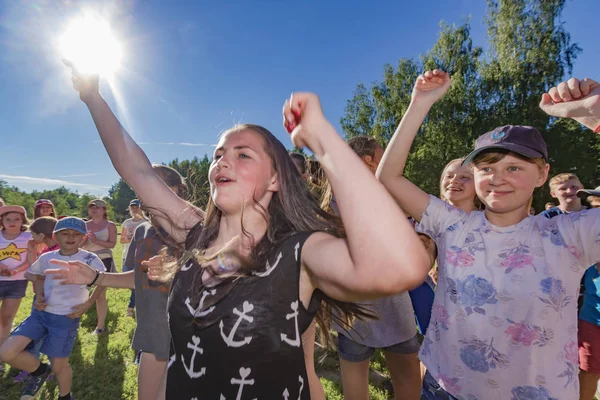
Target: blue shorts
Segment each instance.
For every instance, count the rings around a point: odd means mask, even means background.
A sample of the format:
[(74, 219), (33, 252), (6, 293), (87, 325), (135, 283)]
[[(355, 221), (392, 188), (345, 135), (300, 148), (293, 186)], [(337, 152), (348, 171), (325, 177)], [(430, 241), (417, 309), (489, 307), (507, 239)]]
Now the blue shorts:
[[(359, 362), (367, 360), (371, 358), (375, 351), (375, 348), (364, 345), (356, 342), (341, 333), (338, 333), (338, 349), (340, 357), (344, 360), (352, 362)], [(407, 341), (384, 348), (382, 350), (398, 354), (410, 354), (418, 352), (420, 347), (416, 333), (415, 336)]]
[(30, 316), (21, 323), (13, 332), (10, 336), (23, 336), (31, 339), (32, 341), (28, 347), (33, 347), (34, 343), (44, 338), (40, 351), (45, 354), (50, 358), (68, 358), (71, 354), (78, 331), (80, 319), (73, 319), (63, 315), (57, 315), (43, 311), (33, 310)]
[(28, 280), (4, 280), (0, 282), (0, 299), (22, 299), (25, 295), (28, 283)]

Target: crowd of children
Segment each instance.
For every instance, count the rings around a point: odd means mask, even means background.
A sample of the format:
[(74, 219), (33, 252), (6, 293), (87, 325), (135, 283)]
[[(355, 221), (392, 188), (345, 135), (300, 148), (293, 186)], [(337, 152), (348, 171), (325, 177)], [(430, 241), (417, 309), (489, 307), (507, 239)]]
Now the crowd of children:
[[(91, 114), (115, 169), (140, 197), (129, 202), (131, 217), (123, 223), (120, 242), (125, 245), (123, 272), (116, 272), (112, 251), (118, 238), (116, 225), (107, 218), (107, 204), (99, 198), (88, 203), (88, 221), (73, 217), (57, 219), (52, 201), (41, 199), (34, 205), (34, 220), (30, 226), (25, 208), (17, 205), (0, 205), (0, 361), (25, 372), (22, 400), (34, 398), (52, 371), (58, 384), (60, 399), (71, 399), (73, 372), (68, 362), (82, 314), (95, 304), (99, 319), (94, 334), (106, 334), (106, 287), (132, 289), (126, 315), (136, 317), (137, 325), (132, 345), (141, 355), (138, 377), (138, 399), (261, 398), (324, 399), (324, 392), (315, 373), (314, 348), (316, 324), (324, 335), (336, 330), (343, 390), (346, 399), (367, 399), (369, 360), (375, 349), (383, 349), (396, 399), (593, 399), (600, 375), (600, 279), (596, 263), (600, 261), (600, 188), (586, 190), (575, 174), (562, 172), (549, 180), (550, 194), (559, 203), (536, 215), (531, 209), (534, 189), (545, 186), (549, 173), (548, 152), (543, 136), (534, 127), (505, 124), (479, 136), (471, 153), (448, 163), (440, 176), (440, 198), (426, 193), (402, 175), (411, 145), (430, 109), (450, 89), (451, 76), (438, 70), (424, 72), (415, 83), (410, 104), (386, 150), (372, 138), (362, 136), (345, 143), (324, 116), (317, 95), (295, 92), (283, 107), (284, 125), (296, 146), (310, 149), (317, 161), (308, 162), (299, 154), (291, 153), (265, 128), (245, 123), (222, 133), (209, 172), (211, 198), (203, 210), (186, 200), (186, 182), (173, 168), (151, 164), (99, 94), (97, 79), (73, 71), (73, 83)], [(593, 81), (572, 79), (543, 94), (540, 107), (553, 117), (572, 118), (594, 131), (600, 131), (600, 85)], [(29, 316), (12, 331), (13, 321), (30, 280), (36, 297)], [(49, 365), (40, 361), (40, 353), (49, 356)], [(419, 344), (416, 324), (424, 337)]]

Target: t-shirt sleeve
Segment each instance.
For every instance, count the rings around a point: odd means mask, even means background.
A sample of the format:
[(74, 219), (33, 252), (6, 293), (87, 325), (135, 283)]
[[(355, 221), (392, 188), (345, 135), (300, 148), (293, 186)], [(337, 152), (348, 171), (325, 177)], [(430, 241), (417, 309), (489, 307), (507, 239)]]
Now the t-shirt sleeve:
[(416, 224), (416, 230), (418, 233), (422, 233), (436, 240), (446, 231), (457, 225), (462, 220), (468, 215), (465, 212), (451, 205), (432, 195), (430, 195), (430, 200), (425, 212), (423, 214), (420, 222)]
[[(38, 258), (27, 270), (27, 272), (36, 275), (44, 275), (44, 271), (49, 268), (48, 267), (48, 257), (46, 257), (46, 253)], [(58, 266), (55, 267), (59, 268)]]
[(572, 213), (559, 217), (557, 221), (561, 234), (569, 251), (579, 259), (584, 267), (587, 267), (600, 262), (600, 209), (591, 209)]
[(99, 271), (106, 271), (106, 269), (103, 263), (99, 257), (96, 254), (92, 253), (88, 253), (84, 262), (94, 269), (98, 270)]

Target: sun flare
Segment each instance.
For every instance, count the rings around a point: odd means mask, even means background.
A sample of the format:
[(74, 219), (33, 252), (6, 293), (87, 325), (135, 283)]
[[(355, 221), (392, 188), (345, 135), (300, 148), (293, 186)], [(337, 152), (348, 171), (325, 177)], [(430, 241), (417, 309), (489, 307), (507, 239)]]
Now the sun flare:
[(60, 49), (64, 58), (70, 61), (80, 72), (90, 74), (99, 74), (105, 76), (109, 76), (116, 72), (121, 65), (122, 55), (122, 48), (119, 42), (113, 34), (108, 23), (92, 16), (86, 15), (86, 16), (73, 20), (63, 35), (60, 40)]

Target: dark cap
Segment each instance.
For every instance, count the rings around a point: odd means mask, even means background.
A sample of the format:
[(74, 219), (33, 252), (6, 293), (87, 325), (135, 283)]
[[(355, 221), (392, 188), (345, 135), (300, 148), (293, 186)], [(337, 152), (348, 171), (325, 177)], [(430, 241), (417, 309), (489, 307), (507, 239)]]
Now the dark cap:
[(541, 133), (535, 128), (528, 126), (520, 126), (506, 125), (508, 126), (499, 127), (490, 132), (481, 135), (476, 141), (475, 150), (468, 155), (461, 165), (466, 165), (472, 162), (475, 157), (487, 150), (502, 149), (510, 151), (528, 158), (543, 158), (548, 162), (548, 157), (547, 146)]
[(588, 197), (589, 196), (600, 196), (600, 186), (595, 189), (581, 189), (577, 191), (577, 196), (580, 198), (584, 199)]

